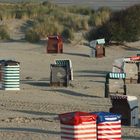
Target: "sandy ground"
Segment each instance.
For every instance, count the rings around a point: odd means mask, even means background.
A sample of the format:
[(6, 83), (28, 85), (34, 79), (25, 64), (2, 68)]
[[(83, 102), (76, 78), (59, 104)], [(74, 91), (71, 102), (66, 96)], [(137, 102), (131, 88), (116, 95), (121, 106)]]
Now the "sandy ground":
[[(74, 46), (64, 45), (64, 54), (46, 54), (46, 47), (42, 44), (31, 44), (23, 41), (13, 42), (6, 42), (0, 43), (0, 59), (13, 59), (21, 63), (21, 91), (6, 91), (0, 90), (0, 140), (60, 140), (60, 124), (57, 118), (58, 114), (73, 111), (88, 111), (92, 112), (97, 111), (108, 111), (111, 105), (109, 98), (104, 98), (104, 90), (105, 74), (112, 70), (112, 64), (114, 59), (126, 56), (134, 55), (140, 50), (136, 48), (132, 49), (128, 47), (123, 48), (118, 46), (113, 46), (106, 49), (106, 57), (97, 59), (89, 57), (90, 50), (88, 47), (80, 45)], [(74, 71), (74, 79), (68, 88), (55, 88), (49, 86), (50, 68), (50, 64), (54, 63), (55, 58), (68, 58), (72, 60), (73, 67)], [(140, 125), (135, 127), (122, 126), (122, 134), (123, 140), (140, 140)], [(127, 85), (127, 94), (137, 96), (140, 102), (139, 85)], [(140, 47), (140, 42), (133, 44), (128, 44), (131, 46), (135, 45), (136, 47)]]

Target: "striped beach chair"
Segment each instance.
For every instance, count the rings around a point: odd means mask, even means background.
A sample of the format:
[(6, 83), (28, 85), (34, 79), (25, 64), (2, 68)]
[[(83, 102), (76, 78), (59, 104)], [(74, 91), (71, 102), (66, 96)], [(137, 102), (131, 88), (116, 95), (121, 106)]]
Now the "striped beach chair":
[(96, 121), (97, 115), (93, 114), (91, 114), (84, 112), (69, 112), (71, 113), (60, 114), (59, 116), (60, 120), (61, 134), (61, 140), (97, 140), (97, 136)]
[(6, 61), (2, 64), (2, 88), (5, 90), (20, 90), (20, 63), (16, 61), (10, 60)]
[(121, 94), (126, 95), (126, 89), (125, 80), (126, 74), (124, 73), (116, 73), (110, 72), (106, 75), (105, 90), (105, 97), (109, 97), (109, 94)]
[(121, 116), (122, 115), (113, 113), (105, 112), (94, 112), (92, 113), (97, 115), (97, 139), (100, 140), (121, 140)]
[(72, 63), (70, 59), (55, 59), (55, 64), (61, 66), (67, 66), (68, 67), (69, 79), (69, 80), (73, 80), (73, 70)]

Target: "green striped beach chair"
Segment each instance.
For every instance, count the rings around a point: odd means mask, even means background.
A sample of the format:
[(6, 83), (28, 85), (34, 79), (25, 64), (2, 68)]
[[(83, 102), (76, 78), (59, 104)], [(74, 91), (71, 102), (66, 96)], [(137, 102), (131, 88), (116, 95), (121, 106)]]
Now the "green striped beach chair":
[(105, 97), (108, 97), (110, 93), (111, 94), (119, 94), (126, 95), (126, 87), (125, 82), (126, 74), (124, 73), (110, 72), (106, 75), (105, 90)]
[(109, 74), (108, 72), (107, 78), (114, 79), (125, 79), (126, 75), (125, 73), (116, 73), (110, 72)]
[(2, 65), (2, 88), (5, 90), (20, 90), (20, 63), (15, 61), (9, 60), (10, 61), (5, 61)]

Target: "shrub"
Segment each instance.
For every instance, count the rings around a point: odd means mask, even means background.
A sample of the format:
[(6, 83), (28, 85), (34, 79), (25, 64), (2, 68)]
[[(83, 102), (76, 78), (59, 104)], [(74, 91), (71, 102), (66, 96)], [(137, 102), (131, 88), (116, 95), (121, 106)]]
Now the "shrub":
[(125, 41), (134, 41), (139, 40), (140, 36), (140, 17), (139, 19), (140, 11), (140, 5), (136, 5), (129, 8), (128, 9), (113, 13), (113, 14), (109, 21), (106, 22), (101, 25), (95, 29), (92, 29), (86, 36), (87, 39), (90, 40), (103, 37), (106, 38), (107, 41), (112, 41), (110, 40), (122, 42)]
[(78, 15), (66, 15), (68, 16), (63, 19), (63, 24), (65, 27), (73, 29), (75, 31), (86, 29), (88, 28), (88, 19), (82, 16)]
[(88, 7), (84, 7), (80, 6), (82, 7), (76, 6), (72, 6), (68, 7), (69, 12), (78, 14), (83, 15), (89, 15), (94, 13), (95, 12), (92, 8)]
[(27, 18), (28, 14), (27, 15), (27, 11), (21, 10), (16, 10), (15, 13), (15, 18), (20, 19)]
[(101, 38), (105, 38), (107, 42), (110, 40), (110, 35), (106, 26), (102, 26), (97, 28), (95, 28), (97, 29), (93, 28), (88, 32), (86, 33), (84, 37), (86, 38), (84, 39), (88, 39), (86, 40), (90, 41)]
[(124, 12), (124, 21), (123, 19), (124, 23), (123, 25), (125, 29), (125, 35), (126, 33), (125, 40), (130, 41), (128, 40), (132, 41), (135, 41), (139, 39), (140, 35), (140, 17), (139, 19), (140, 15), (140, 5), (137, 5), (129, 8), (125, 11)]
[(74, 35), (73, 30), (69, 29), (70, 28), (65, 28), (62, 33), (62, 37), (66, 40), (70, 40), (68, 39), (73, 40), (74, 39)]
[(111, 40), (112, 39), (113, 40), (122, 41), (120, 42), (125, 41), (135, 41), (139, 39), (140, 35), (140, 17), (139, 19), (140, 11), (140, 5), (135, 5), (137, 6), (133, 6), (123, 11), (122, 11), (115, 13), (114, 13), (113, 17), (110, 22), (110, 23), (106, 24), (112, 28), (110, 28), (110, 32), (112, 36)]
[(42, 19), (41, 17), (37, 19), (34, 23), (33, 27), (34, 31), (35, 31), (41, 36), (39, 37), (44, 37), (42, 38), (49, 36), (47, 35), (51, 35), (60, 34), (62, 32), (63, 28), (63, 26), (62, 26), (57, 22), (53, 16), (52, 17), (46, 16), (45, 18), (45, 15)]
[(86, 18), (81, 21), (81, 26), (83, 30), (88, 30), (89, 29), (88, 18), (87, 20)]
[(10, 39), (10, 37), (8, 33), (7, 28), (5, 25), (0, 25), (0, 38), (1, 40)]
[(42, 2), (42, 5), (46, 6), (51, 5), (51, 2), (47, 0), (47, 1)]
[(109, 20), (111, 16), (112, 11), (107, 7), (103, 7), (99, 9), (95, 12), (95, 13), (90, 15), (89, 22), (90, 25), (93, 26), (101, 26)]
[(38, 42), (40, 39), (39, 34), (35, 31), (32, 29), (30, 29), (26, 31), (25, 35), (25, 39), (30, 42), (33, 43)]

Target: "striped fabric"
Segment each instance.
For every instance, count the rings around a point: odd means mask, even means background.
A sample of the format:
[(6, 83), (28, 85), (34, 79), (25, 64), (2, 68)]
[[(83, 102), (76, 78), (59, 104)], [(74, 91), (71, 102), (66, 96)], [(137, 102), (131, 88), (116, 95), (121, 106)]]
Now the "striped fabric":
[(111, 100), (116, 99), (127, 99), (127, 95), (117, 95), (119, 94), (116, 95), (110, 94), (110, 98)]
[(126, 75), (125, 73), (109, 73), (108, 75), (110, 76), (107, 78), (116, 79), (123, 79), (127, 76)]
[(140, 60), (140, 56), (132, 56), (131, 58), (130, 56), (130, 60), (135, 61), (139, 61)]
[(15, 65), (6, 65), (4, 66), (3, 64), (2, 71), (2, 86), (4, 90), (20, 90), (20, 68), (19, 64)]
[(107, 112), (93, 112), (94, 115), (95, 113), (98, 117), (97, 118), (97, 136), (98, 140), (121, 140), (121, 115), (116, 114)]
[(72, 68), (72, 65), (71, 60), (67, 59), (56, 59), (55, 62), (55, 64), (62, 66), (67, 66), (71, 68)]
[(121, 140), (121, 121), (119, 120), (117, 121), (111, 121), (99, 123), (97, 127), (98, 131), (98, 140)]
[(97, 140), (97, 132), (96, 121), (97, 115), (93, 114), (91, 114), (84, 112), (71, 112), (69, 113), (62, 114), (58, 117), (60, 117), (61, 129), (61, 140)]
[(81, 124), (72, 126), (70, 125), (65, 125), (61, 124), (61, 140), (84, 140), (82, 139), (91, 140), (97, 140), (97, 138), (96, 134), (97, 136), (96, 132), (97, 134), (96, 129), (96, 121), (92, 122), (82, 122)]

